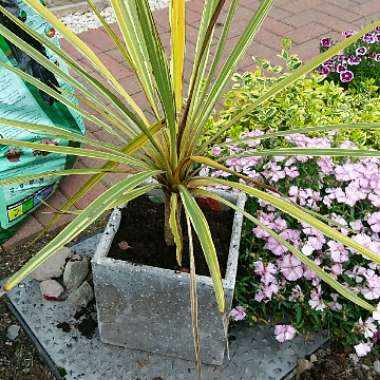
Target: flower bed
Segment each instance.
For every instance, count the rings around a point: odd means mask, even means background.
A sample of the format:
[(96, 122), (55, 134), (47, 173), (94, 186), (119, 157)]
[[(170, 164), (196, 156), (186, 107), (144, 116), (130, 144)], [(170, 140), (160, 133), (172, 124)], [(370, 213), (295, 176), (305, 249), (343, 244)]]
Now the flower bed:
[[(312, 75), (297, 82), (228, 131), (225, 143), (215, 147), (210, 154), (214, 157), (227, 157), (226, 166), (238, 172), (271, 185), (298, 205), (323, 214), (325, 221), (380, 255), (380, 158), (364, 158), (358, 159), (319, 157), (261, 157), (248, 154), (253, 150), (288, 147), (327, 148), (331, 147), (380, 148), (379, 132), (375, 130), (342, 130), (325, 133), (316, 132), (308, 136), (297, 133), (284, 138), (260, 139), (264, 132), (343, 123), (380, 121), (380, 100), (373, 80), (367, 80), (362, 87), (348, 90), (320, 75)], [(246, 319), (252, 323), (269, 323), (275, 325), (274, 332), (276, 339), (281, 342), (292, 339), (297, 333), (309, 334), (326, 328), (346, 345), (354, 346), (358, 355), (363, 356), (376, 347), (380, 336), (380, 306), (373, 315), (340, 296), (308, 269), (282, 245), (260, 228), (247, 221), (244, 230), (236, 298), (237, 305), (230, 316), (235, 321)], [(251, 199), (247, 204), (247, 211), (259, 217), (260, 221), (277, 232), (284, 239), (295, 246), (322, 268), (363, 298), (375, 306), (380, 300), (380, 267), (343, 245), (325, 237), (318, 231), (261, 202)], [(225, 110), (218, 116), (227, 120), (255, 99), (267, 88), (283, 78), (282, 67), (271, 65), (269, 61), (259, 60), (257, 72), (235, 75), (236, 86), (226, 95)], [(290, 70), (300, 64), (298, 57), (289, 54), (290, 41), (284, 40), (281, 56)], [(203, 174), (219, 177), (230, 177), (229, 173), (203, 168)], [(240, 136), (251, 139), (245, 146), (232, 144), (233, 139)], [(209, 130), (211, 136), (218, 127), (218, 121), (212, 119)], [(264, 75), (264, 70), (272, 72), (270, 76)]]
[[(308, 269), (283, 246), (261, 229), (247, 222), (245, 226), (241, 262), (242, 270), (239, 277), (236, 299), (240, 306), (233, 311), (232, 317), (236, 320), (244, 319), (247, 312), (251, 321), (276, 324), (275, 333), (277, 340), (282, 342), (293, 338), (297, 331), (306, 334), (328, 328), (332, 334), (341, 338), (345, 344), (355, 345), (358, 355), (363, 355), (376, 343), (380, 335), (380, 308), (373, 316), (340, 296)], [(344, 234), (380, 254), (380, 158), (342, 159), (303, 157), (275, 157), (271, 159), (254, 156), (248, 156), (243, 158), (230, 158), (225, 162), (229, 168), (274, 186), (295, 203), (321, 213)], [(261, 202), (250, 199), (247, 211), (258, 216), (261, 222), (275, 231), (283, 238), (298, 248), (322, 268), (365, 299), (376, 305), (380, 297), (380, 266), (374, 264), (355, 252), (332, 240), (327, 239), (318, 231)], [(296, 147), (333, 147), (335, 135), (325, 138), (310, 138), (299, 133), (285, 139), (286, 144)], [(219, 154), (235, 155), (266, 147), (267, 142), (256, 139), (243, 148), (231, 145), (213, 150)], [(224, 172), (202, 169), (212, 176), (230, 176)], [(244, 133), (245, 137), (261, 136), (262, 130)], [(340, 147), (352, 146), (352, 142), (346, 141)]]

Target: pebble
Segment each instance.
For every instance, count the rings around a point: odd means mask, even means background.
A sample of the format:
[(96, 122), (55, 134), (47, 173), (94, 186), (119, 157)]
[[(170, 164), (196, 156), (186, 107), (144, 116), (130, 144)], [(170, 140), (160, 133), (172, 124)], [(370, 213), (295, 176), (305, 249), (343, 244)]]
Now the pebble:
[(52, 256), (43, 264), (36, 269), (31, 275), (32, 278), (38, 281), (43, 281), (48, 280), (52, 278), (57, 278), (61, 276), (63, 272), (67, 259), (72, 256), (72, 252), (70, 248), (63, 247)]
[(78, 288), (86, 278), (89, 272), (89, 262), (87, 258), (83, 258), (77, 255), (71, 259), (66, 265), (63, 275), (63, 282), (67, 289), (70, 290)]
[(61, 300), (61, 298), (65, 290), (63, 286), (57, 281), (52, 279), (44, 281), (43, 280), (40, 284), (40, 289), (42, 296), (45, 300), (52, 301), (57, 301)]
[[(81, 33), (93, 29), (99, 28), (101, 25), (95, 14), (91, 11), (83, 13), (78, 12), (68, 15), (62, 16), (61, 19), (64, 24), (69, 27), (72, 31), (76, 33)], [(101, 13), (107, 22), (108, 23), (116, 23), (116, 18), (114, 13), (112, 7), (106, 7)], [(150, 4), (152, 10), (155, 10), (165, 8), (168, 6), (170, 0), (149, 0)]]
[(373, 364), (374, 370), (376, 373), (380, 375), (380, 360), (376, 360)]
[(92, 288), (88, 282), (84, 282), (80, 287), (76, 289), (71, 292), (66, 301), (70, 304), (79, 306), (86, 307), (90, 301), (94, 298), (94, 293)]
[(19, 325), (10, 325), (7, 329), (6, 335), (8, 340), (11, 341), (15, 341), (19, 335), (21, 329)]
[(310, 362), (314, 363), (318, 361), (317, 355), (313, 354), (310, 356)]
[(353, 364), (356, 365), (359, 363), (359, 357), (355, 354), (353, 353), (349, 355), (349, 357)]

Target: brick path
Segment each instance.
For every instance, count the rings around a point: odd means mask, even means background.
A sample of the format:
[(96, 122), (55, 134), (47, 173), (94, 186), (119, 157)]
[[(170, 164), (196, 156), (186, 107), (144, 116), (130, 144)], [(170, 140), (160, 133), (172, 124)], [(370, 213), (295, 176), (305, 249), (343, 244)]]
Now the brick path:
[[(299, 54), (305, 61), (318, 53), (318, 42), (321, 37), (327, 35), (334, 36), (345, 30), (358, 29), (367, 22), (380, 18), (380, 0), (275, 0), (274, 5), (262, 28), (241, 64), (238, 70), (245, 71), (253, 68), (252, 56), (265, 57), (277, 63), (279, 59), (275, 56), (279, 53), (281, 36), (290, 36), (294, 41), (293, 52)], [(123, 84), (136, 101), (143, 109), (147, 110), (147, 106), (142, 93), (131, 72), (123, 64), (117, 50), (113, 48), (104, 31), (100, 29), (83, 33), (82, 37), (94, 50)], [(9, 250), (37, 233), (51, 216), (47, 214), (45, 206), (32, 216), (28, 220), (14, 237), (4, 244), (3, 249)], [(257, 8), (258, 0), (241, 0), (240, 4), (227, 46), (227, 49), (233, 46), (253, 12)], [(193, 54), (197, 32), (197, 26), (200, 20), (203, 0), (191, 0), (188, 4), (188, 54)], [(75, 191), (86, 179), (82, 176), (73, 176), (62, 181), (59, 191), (48, 202), (58, 209)], [(170, 49), (170, 38), (167, 9), (155, 12), (156, 20), (165, 48)], [(76, 204), (76, 208), (82, 208), (97, 195), (101, 193), (115, 181), (115, 176), (107, 178), (89, 194), (85, 200)], [(101, 138), (104, 133), (92, 125), (88, 125), (88, 133), (93, 137)], [(82, 158), (78, 163), (78, 167), (95, 165)], [(192, 60), (187, 57), (186, 75), (189, 76)], [(58, 228), (68, 222), (69, 218), (65, 216), (55, 228)], [(64, 48), (69, 51), (74, 50), (64, 43)], [(82, 62), (78, 54), (74, 52), (75, 56)]]

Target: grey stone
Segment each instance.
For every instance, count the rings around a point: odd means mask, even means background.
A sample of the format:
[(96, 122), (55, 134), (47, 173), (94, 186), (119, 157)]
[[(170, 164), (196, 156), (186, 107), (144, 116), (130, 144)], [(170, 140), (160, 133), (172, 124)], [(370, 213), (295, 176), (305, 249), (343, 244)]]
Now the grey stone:
[(64, 270), (63, 277), (63, 282), (67, 289), (70, 290), (78, 288), (83, 282), (86, 278), (89, 272), (89, 260), (86, 258), (79, 257), (76, 255), (70, 259), (67, 263)]
[[(27, 279), (23, 285), (15, 288), (8, 296), (11, 303), (17, 312), (17, 316), (23, 320), (44, 351), (51, 359), (55, 370), (63, 367), (66, 371), (66, 380), (108, 380), (134, 379), (149, 380), (160, 377), (166, 380), (194, 380), (196, 376), (194, 363), (187, 361), (155, 355), (102, 343), (97, 331), (92, 339), (84, 338), (76, 328), (67, 333), (56, 327), (58, 323), (65, 322), (75, 325), (77, 321), (74, 316), (78, 307), (65, 303), (42, 303), (38, 284)], [(314, 340), (309, 337), (306, 341), (300, 336), (290, 342), (280, 344), (274, 339), (272, 326), (246, 327), (238, 324), (230, 329), (230, 336), (234, 338), (230, 344), (230, 361), (226, 357), (223, 366), (203, 366), (203, 379), (208, 380), (280, 380), (287, 379), (297, 366), (298, 359), (312, 354), (327, 341), (327, 334), (319, 333)], [(97, 236), (77, 244), (73, 249), (78, 253), (88, 255), (95, 250), (99, 240)]]
[(380, 361), (378, 360), (377, 360), (373, 363), (373, 367), (375, 372), (380, 375)]
[[(159, 354), (195, 361), (192, 328), (190, 297), (190, 274), (141, 265), (137, 266), (127, 262), (111, 259), (107, 255), (113, 239), (120, 225), (121, 211), (116, 208), (111, 217), (92, 261), (94, 284), (100, 335), (103, 342)], [(217, 308), (212, 280), (207, 276), (197, 276), (201, 356), (204, 363), (219, 365), (223, 363), (226, 344), (224, 323)], [(232, 229), (229, 255), (225, 277), (223, 281), (227, 311), (231, 308), (235, 284), (243, 215), (235, 213)], [(220, 193), (231, 201), (236, 203), (240, 208), (244, 208), (246, 198), (244, 194)]]
[(84, 282), (80, 287), (72, 291), (69, 295), (67, 299), (67, 303), (74, 305), (85, 307), (94, 297), (94, 293), (92, 288), (88, 282)]
[(48, 280), (48, 279), (61, 277), (67, 260), (72, 254), (71, 249), (66, 247), (64, 247), (59, 250), (43, 264), (34, 271), (31, 275), (33, 279), (40, 281)]
[(15, 341), (19, 335), (21, 329), (19, 325), (10, 325), (7, 329), (6, 335), (8, 340), (11, 341)]
[(50, 279), (51, 280), (46, 280), (41, 282), (40, 285), (40, 289), (42, 297), (46, 300), (51, 301), (60, 301), (65, 290), (64, 288), (58, 281)]

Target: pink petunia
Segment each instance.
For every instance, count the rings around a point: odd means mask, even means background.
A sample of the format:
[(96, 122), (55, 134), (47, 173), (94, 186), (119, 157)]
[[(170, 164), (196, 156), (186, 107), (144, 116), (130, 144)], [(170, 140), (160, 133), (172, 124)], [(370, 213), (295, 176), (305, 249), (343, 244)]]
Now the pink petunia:
[(275, 338), (278, 342), (282, 343), (286, 341), (292, 340), (295, 336), (297, 332), (295, 328), (291, 325), (276, 325), (275, 328), (274, 335), (275, 333)]

